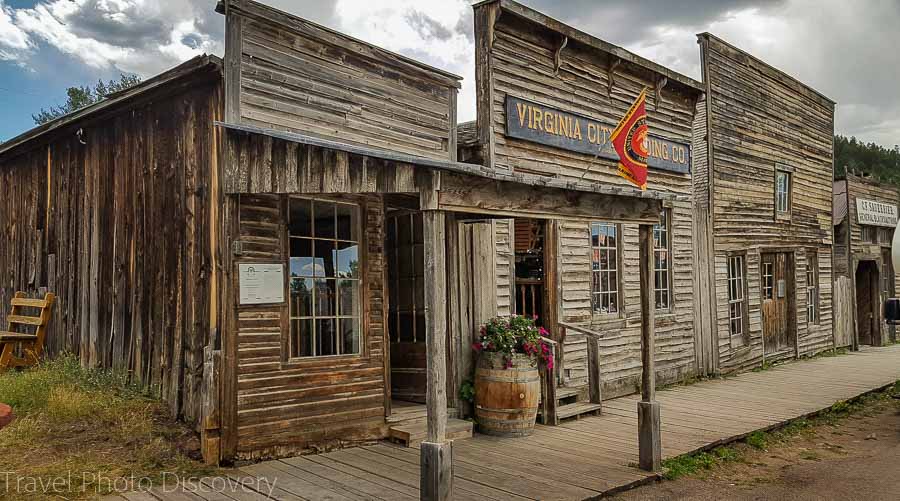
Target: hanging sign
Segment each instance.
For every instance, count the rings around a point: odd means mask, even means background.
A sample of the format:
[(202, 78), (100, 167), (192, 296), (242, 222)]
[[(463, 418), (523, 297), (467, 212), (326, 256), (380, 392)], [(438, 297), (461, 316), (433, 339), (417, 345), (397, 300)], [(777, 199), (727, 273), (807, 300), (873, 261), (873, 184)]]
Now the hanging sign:
[(896, 205), (888, 204), (871, 200), (857, 198), (857, 218), (859, 224), (864, 225), (884, 226), (893, 228), (897, 226), (898, 218), (898, 210)]
[(284, 264), (260, 264), (238, 264), (239, 286), (239, 304), (243, 305), (254, 304), (275, 304), (284, 302)]
[[(582, 115), (568, 112), (508, 95), (506, 99), (506, 136), (590, 155), (594, 155), (619, 162), (620, 158), (613, 146), (611, 136), (616, 127), (614, 123), (601, 121)], [(678, 142), (648, 134), (645, 141), (645, 148), (648, 154), (647, 163), (650, 168), (681, 173), (690, 173), (691, 149), (690, 144)]]

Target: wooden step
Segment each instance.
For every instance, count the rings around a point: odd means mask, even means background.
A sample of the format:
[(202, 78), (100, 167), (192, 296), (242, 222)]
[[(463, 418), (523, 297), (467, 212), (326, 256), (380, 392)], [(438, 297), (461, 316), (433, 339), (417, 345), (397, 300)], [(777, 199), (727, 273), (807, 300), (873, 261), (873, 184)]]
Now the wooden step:
[(557, 408), (557, 414), (560, 420), (574, 417), (577, 419), (586, 414), (598, 415), (603, 405), (589, 402), (578, 402), (576, 403), (564, 405)]
[[(389, 436), (392, 441), (404, 444), (408, 447), (415, 447), (427, 437), (427, 423), (423, 422), (421, 423), (414, 423), (391, 426), (389, 430)], [(454, 440), (469, 438), (472, 436), (473, 428), (473, 422), (457, 419), (448, 419), (447, 426), (447, 439)]]
[(22, 333), (14, 332), (0, 331), (0, 341), (4, 342), (23, 341), (34, 341), (38, 338), (36, 334)]

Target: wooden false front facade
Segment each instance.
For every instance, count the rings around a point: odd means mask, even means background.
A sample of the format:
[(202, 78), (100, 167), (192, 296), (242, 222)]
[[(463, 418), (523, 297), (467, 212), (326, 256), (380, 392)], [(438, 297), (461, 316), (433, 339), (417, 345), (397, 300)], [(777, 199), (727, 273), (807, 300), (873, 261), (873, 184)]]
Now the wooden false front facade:
[[(835, 316), (835, 333), (837, 346), (882, 345), (896, 340), (895, 328), (884, 323), (882, 306), (886, 298), (896, 297), (896, 291), (900, 289), (891, 259), (891, 244), (897, 221), (897, 211), (900, 204), (900, 191), (870, 178), (848, 174), (844, 178), (835, 180), (833, 194), (834, 216), (834, 262), (836, 307)], [(837, 311), (838, 294), (842, 295), (843, 310)]]
[[(617, 174), (617, 160), (608, 153), (608, 136), (644, 87), (647, 91), (647, 122), (651, 132), (651, 165), (648, 187), (664, 199), (663, 224), (656, 227), (658, 291), (654, 300), (656, 311), (657, 377), (661, 383), (671, 383), (695, 374), (693, 295), (693, 224), (691, 131), (702, 89), (701, 84), (510, 0), (481, 2), (475, 6), (477, 122), (461, 126), (461, 156), (500, 172), (524, 173), (564, 181), (588, 181), (616, 188), (631, 186)], [(561, 346), (560, 381), (566, 386), (587, 394), (592, 379), (600, 379), (604, 398), (633, 393), (640, 387), (641, 368), (638, 224), (620, 224), (598, 218), (545, 221), (519, 218), (494, 221), (497, 310), (500, 314), (535, 314), (543, 318)], [(589, 362), (592, 342), (598, 344), (599, 374), (590, 374)], [(533, 265), (535, 248), (544, 253), (544, 263)], [(530, 300), (536, 293), (545, 301), (537, 306)], [(545, 293), (533, 288), (535, 279)], [(543, 239), (535, 244), (532, 233)], [(560, 324), (575, 326), (566, 330)]]
[[(204, 349), (216, 327), (215, 301), (218, 250), (209, 233), (217, 220), (217, 155), (219, 135), (212, 123), (222, 118), (221, 67), (219, 58), (203, 55), (101, 102), (41, 126), (0, 145), (0, 183), (4, 188), (0, 203), (0, 228), (4, 238), (0, 250), (0, 302), (7, 304), (18, 290), (34, 298), (51, 290), (57, 297), (46, 340), (47, 356), (72, 353), (86, 366), (111, 368), (129, 373), (133, 382), (166, 400), (174, 416), (199, 427), (203, 394)], [(6, 308), (0, 309), (0, 322), (5, 322)]]
[[(696, 122), (695, 160), (702, 147), (707, 157), (695, 162), (697, 221), (708, 229), (697, 233), (697, 289), (698, 345), (706, 372), (731, 372), (782, 359), (815, 354), (834, 346), (832, 327), (832, 246), (833, 239), (831, 189), (835, 103), (791, 77), (710, 34), (699, 34), (706, 98), (703, 119)], [(704, 283), (705, 276), (715, 280)]]

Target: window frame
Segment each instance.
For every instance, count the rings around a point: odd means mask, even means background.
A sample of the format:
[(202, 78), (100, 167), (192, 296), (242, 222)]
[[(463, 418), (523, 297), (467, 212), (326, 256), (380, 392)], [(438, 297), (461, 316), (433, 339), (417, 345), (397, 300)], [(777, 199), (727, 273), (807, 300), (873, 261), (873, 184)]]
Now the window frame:
[[(807, 300), (806, 311), (807, 325), (819, 325), (820, 319), (820, 291), (819, 270), (818, 251), (815, 249), (809, 249), (806, 255), (805, 273)], [(810, 279), (812, 279), (813, 285), (810, 284)]]
[[(674, 293), (673, 282), (672, 227), (672, 207), (663, 207), (660, 216), (660, 221), (665, 223), (665, 230), (658, 230), (659, 223), (653, 225), (654, 281), (654, 308), (657, 313), (667, 314), (673, 312)], [(657, 252), (666, 252), (668, 257), (667, 262), (667, 267), (664, 269), (657, 267)], [(656, 299), (657, 293), (665, 290), (666, 302), (665, 308), (656, 306)], [(666, 237), (665, 247), (657, 246), (657, 236), (658, 232), (664, 232)], [(659, 282), (658, 278), (660, 272), (664, 272), (667, 284), (666, 289), (659, 288)]]
[[(735, 253), (726, 255), (726, 263), (727, 273), (726, 278), (729, 338), (733, 346), (735, 338), (740, 339), (742, 346), (747, 345), (749, 340), (749, 305), (747, 281), (747, 257), (746, 253)], [(740, 320), (741, 331), (736, 333), (733, 327), (736, 320)], [(740, 315), (735, 317), (733, 308), (736, 304), (740, 306)], [(731, 292), (740, 290), (741, 297), (733, 297)], [(733, 270), (739, 269), (741, 274), (739, 277), (733, 276)], [(733, 265), (734, 260), (740, 260), (739, 267), (735, 268)]]
[[(622, 224), (605, 221), (591, 221), (589, 227), (589, 232), (588, 236), (589, 242), (588, 250), (589, 248), (590, 292), (590, 307), (591, 315), (604, 319), (623, 318), (622, 255), (623, 244), (622, 239)], [(595, 295), (609, 294), (609, 291), (596, 291), (594, 287), (595, 282), (594, 277), (596, 273), (600, 273), (613, 271), (612, 269), (602, 270), (600, 269), (594, 270), (594, 250), (599, 251), (603, 249), (613, 249), (616, 254), (614, 261), (615, 265), (615, 289), (616, 312), (604, 312), (595, 308)], [(596, 226), (603, 226), (615, 228), (616, 234), (616, 240), (615, 247), (601, 246), (594, 246), (593, 241), (593, 228)]]
[[(294, 366), (319, 363), (323, 360), (358, 360), (369, 356), (367, 343), (368, 307), (366, 303), (368, 295), (368, 281), (366, 276), (367, 242), (366, 224), (367, 210), (364, 201), (338, 196), (330, 197), (324, 196), (288, 195), (283, 198), (282, 208), (284, 264), (287, 271), (284, 282), (286, 300), (282, 314), (282, 366)], [(313, 304), (312, 317), (293, 317), (291, 313), (291, 303), (290, 286), (292, 279), (290, 270), (291, 262), (291, 238), (304, 238), (312, 241), (323, 240), (356, 243), (357, 247), (359, 267), (357, 279), (332, 277), (333, 280), (352, 280), (357, 282), (358, 300), (357, 324), (359, 349), (357, 353), (342, 353), (326, 355), (293, 356), (293, 320), (300, 318), (312, 318), (314, 329), (316, 319), (329, 319), (354, 318), (350, 316), (339, 314), (336, 306), (335, 315), (319, 317), (315, 315), (315, 308)], [(314, 212), (311, 216), (313, 220), (311, 224), (309, 237), (291, 237), (290, 216), (292, 199), (308, 201), (314, 206), (315, 202), (323, 202), (336, 205), (345, 205), (353, 207), (357, 213), (355, 228), (357, 241), (339, 239), (336, 230), (333, 238), (315, 237)], [(338, 327), (337, 336), (341, 335)]]
[(878, 245), (878, 227), (873, 225), (860, 225), (860, 242), (866, 244)]
[[(774, 202), (774, 215), (776, 220), (791, 220), (793, 197), (792, 195), (794, 182), (793, 176), (795, 171), (793, 167), (784, 164), (776, 163), (774, 174), (773, 198)], [(785, 204), (784, 210), (780, 210), (780, 205), (782, 192), (779, 191), (779, 176), (785, 175), (787, 184), (783, 199)]]

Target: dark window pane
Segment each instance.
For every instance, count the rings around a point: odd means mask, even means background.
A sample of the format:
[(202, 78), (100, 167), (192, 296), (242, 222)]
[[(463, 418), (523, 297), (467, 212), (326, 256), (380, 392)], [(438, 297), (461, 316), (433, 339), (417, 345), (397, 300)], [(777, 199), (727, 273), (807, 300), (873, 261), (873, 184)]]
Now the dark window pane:
[(289, 201), (289, 233), (291, 236), (308, 237), (312, 237), (312, 232), (311, 225), (312, 221), (311, 206), (312, 201), (292, 198)]
[(412, 313), (402, 312), (399, 315), (399, 340), (402, 342), (414, 342), (413, 331), (414, 316)]
[(424, 312), (423, 314), (421, 311), (416, 313), (415, 319), (416, 321), (416, 342), (424, 342), (426, 339), (426, 326)]
[(423, 222), (421, 213), (417, 213), (412, 215), (413, 233), (413, 243), (423, 243)]
[(336, 316), (336, 301), (335, 280), (331, 279), (318, 279), (315, 281), (314, 300), (315, 317)]
[(413, 259), (413, 254), (412, 247), (408, 246), (404, 246), (399, 249), (398, 261), (399, 275), (401, 279), (409, 278), (413, 276), (415, 272), (413, 265), (412, 267)]
[(312, 248), (312, 240), (296, 238), (290, 238), (290, 276), (305, 276), (309, 277), (314, 276), (315, 270)]
[(312, 316), (312, 299), (313, 279), (290, 279), (291, 308), (290, 317), (299, 317)]
[(308, 319), (302, 320), (291, 320), (291, 357), (297, 357), (314, 356), (313, 341), (313, 320)]
[(337, 223), (337, 238), (343, 240), (359, 241), (358, 230), (359, 225), (357, 219), (358, 210), (355, 206), (343, 204), (335, 204)]
[(360, 352), (358, 319), (354, 318), (349, 319), (341, 319), (340, 321), (341, 333), (343, 344), (342, 354), (357, 354)]
[(338, 315), (343, 316), (359, 316), (359, 299), (360, 295), (359, 290), (359, 282), (355, 280), (337, 280), (338, 294)]
[(316, 319), (316, 334), (318, 349), (317, 356), (338, 355), (338, 336), (336, 330), (336, 319)]
[(335, 242), (331, 240), (314, 240), (315, 254), (315, 276), (320, 277), (324, 276), (329, 277), (335, 277)]
[(336, 269), (338, 277), (347, 278), (359, 278), (359, 258), (358, 245), (345, 242), (337, 242), (337, 256)]
[(397, 244), (401, 246), (412, 244), (412, 239), (410, 222), (410, 218), (407, 216), (402, 216), (397, 218)]
[(314, 226), (315, 236), (318, 238), (335, 238), (335, 204), (330, 202), (314, 201), (313, 206)]

